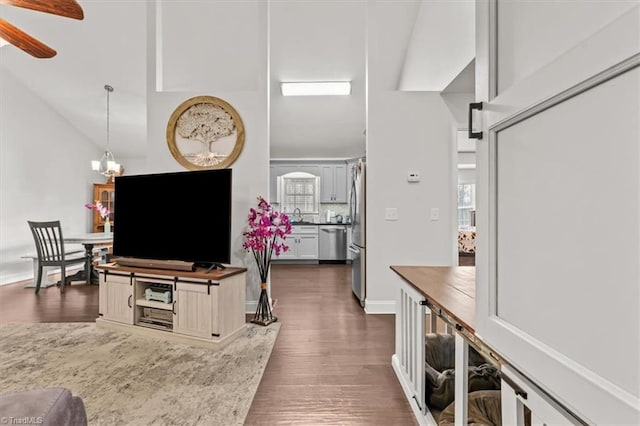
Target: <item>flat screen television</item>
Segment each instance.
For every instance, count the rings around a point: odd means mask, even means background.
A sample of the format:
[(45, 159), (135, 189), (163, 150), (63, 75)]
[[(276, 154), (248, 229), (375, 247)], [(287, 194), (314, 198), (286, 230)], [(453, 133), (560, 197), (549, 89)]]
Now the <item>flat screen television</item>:
[(115, 197), (113, 255), (117, 262), (119, 257), (127, 258), (172, 261), (194, 262), (194, 266), (211, 266), (230, 262), (231, 234), (232, 170), (227, 169), (209, 170), (125, 176), (115, 178)]

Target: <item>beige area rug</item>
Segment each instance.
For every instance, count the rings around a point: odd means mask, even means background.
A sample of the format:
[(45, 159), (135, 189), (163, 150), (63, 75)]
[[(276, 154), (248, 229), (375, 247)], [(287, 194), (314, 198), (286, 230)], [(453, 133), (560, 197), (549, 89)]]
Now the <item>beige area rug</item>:
[(0, 326), (0, 392), (47, 387), (65, 387), (83, 399), (90, 425), (242, 425), (247, 414), (275, 342), (280, 326), (278, 322), (265, 327), (248, 324), (246, 333), (219, 351), (168, 342), (162, 339), (140, 336), (97, 328), (95, 323), (50, 323), (52, 324), (6, 325)]

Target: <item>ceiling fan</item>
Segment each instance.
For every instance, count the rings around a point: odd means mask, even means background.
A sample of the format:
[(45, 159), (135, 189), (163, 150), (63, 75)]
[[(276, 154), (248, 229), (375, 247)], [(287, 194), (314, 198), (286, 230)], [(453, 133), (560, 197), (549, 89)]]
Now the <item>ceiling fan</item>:
[[(56, 55), (56, 51), (50, 47), (11, 24), (0, 17), (0, 37), (6, 41), (37, 58), (50, 58)], [(15, 6), (75, 19), (81, 20), (85, 17), (81, 6), (74, 0), (0, 0), (0, 4)]]

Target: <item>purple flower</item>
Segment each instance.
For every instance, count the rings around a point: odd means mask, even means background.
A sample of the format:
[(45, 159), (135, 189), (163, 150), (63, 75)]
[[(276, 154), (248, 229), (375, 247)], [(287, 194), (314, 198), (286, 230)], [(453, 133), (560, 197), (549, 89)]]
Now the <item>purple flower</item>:
[(85, 204), (85, 208), (92, 210), (96, 210), (100, 216), (104, 219), (110, 214), (110, 210), (106, 207), (102, 205), (100, 201), (96, 200), (94, 204)]
[(248, 252), (252, 252), (257, 263), (262, 282), (266, 282), (271, 261), (271, 257), (274, 251), (276, 255), (288, 251), (289, 247), (283, 243), (287, 235), (291, 233), (291, 225), (287, 215), (272, 209), (272, 207), (262, 196), (258, 197), (257, 208), (250, 208), (247, 221), (248, 231), (243, 232), (244, 240), (243, 245), (243, 249)]

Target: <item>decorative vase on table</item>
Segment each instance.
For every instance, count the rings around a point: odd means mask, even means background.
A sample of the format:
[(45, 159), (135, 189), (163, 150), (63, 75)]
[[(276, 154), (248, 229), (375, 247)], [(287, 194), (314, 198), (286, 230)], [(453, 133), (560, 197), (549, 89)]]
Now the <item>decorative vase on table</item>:
[(250, 208), (248, 219), (249, 230), (243, 233), (244, 239), (243, 248), (252, 253), (256, 261), (261, 281), (261, 285), (257, 308), (254, 317), (250, 322), (266, 326), (278, 320), (272, 313), (267, 287), (268, 276), (270, 267), (271, 257), (274, 252), (277, 256), (282, 252), (286, 252), (289, 248), (284, 242), (287, 235), (291, 233), (291, 225), (286, 214), (273, 210), (270, 204), (263, 197), (258, 197), (258, 208)]
[[(104, 233), (111, 233), (111, 225), (109, 220), (109, 216), (111, 211), (107, 208), (97, 199), (94, 204), (85, 204), (85, 207), (90, 210), (94, 210), (99, 217), (104, 220)], [(95, 218), (98, 216), (93, 216)]]

